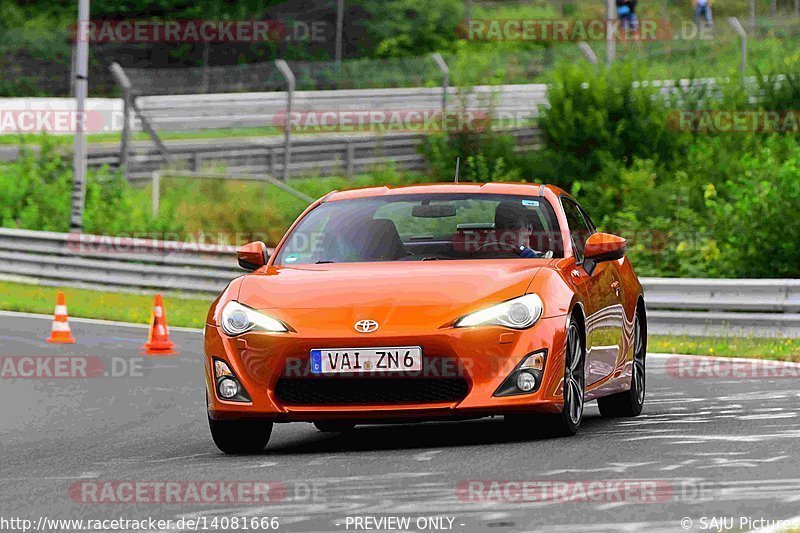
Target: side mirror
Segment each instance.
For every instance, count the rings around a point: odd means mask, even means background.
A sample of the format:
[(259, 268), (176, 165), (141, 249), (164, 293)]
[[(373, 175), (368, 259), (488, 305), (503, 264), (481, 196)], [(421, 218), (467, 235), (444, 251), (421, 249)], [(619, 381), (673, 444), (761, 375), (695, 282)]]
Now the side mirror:
[(255, 270), (266, 264), (269, 257), (266, 245), (260, 241), (256, 241), (247, 244), (237, 249), (237, 258), (240, 267), (246, 270)]
[(625, 255), (626, 247), (626, 239), (615, 235), (604, 233), (595, 233), (588, 238), (586, 242), (584, 254), (584, 267), (589, 274), (592, 274), (597, 264), (601, 262), (621, 259)]

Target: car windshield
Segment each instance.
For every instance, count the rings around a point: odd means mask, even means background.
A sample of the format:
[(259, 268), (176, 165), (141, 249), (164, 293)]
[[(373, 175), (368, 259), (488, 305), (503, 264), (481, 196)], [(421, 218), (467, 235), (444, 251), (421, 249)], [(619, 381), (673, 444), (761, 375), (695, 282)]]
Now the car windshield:
[(420, 195), (397, 195), (325, 202), (306, 215), (292, 231), (279, 251), (274, 264), (288, 266), (302, 264), (390, 261), (416, 261), (480, 259), (522, 259), (562, 257), (563, 251), (557, 219), (549, 202), (541, 197), (479, 194), (424, 194)]

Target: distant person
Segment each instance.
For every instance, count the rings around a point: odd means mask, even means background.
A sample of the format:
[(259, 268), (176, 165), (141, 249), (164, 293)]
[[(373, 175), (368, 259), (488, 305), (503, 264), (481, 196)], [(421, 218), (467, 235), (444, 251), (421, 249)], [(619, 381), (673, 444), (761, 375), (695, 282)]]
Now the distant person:
[(618, 15), (621, 25), (622, 31), (625, 33), (638, 31), (638, 20), (635, 12), (636, 8), (637, 0), (616, 0)]
[(695, 21), (699, 28), (703, 21), (708, 29), (713, 29), (713, 22), (712, 11), (711, 9), (713, 0), (693, 0)]

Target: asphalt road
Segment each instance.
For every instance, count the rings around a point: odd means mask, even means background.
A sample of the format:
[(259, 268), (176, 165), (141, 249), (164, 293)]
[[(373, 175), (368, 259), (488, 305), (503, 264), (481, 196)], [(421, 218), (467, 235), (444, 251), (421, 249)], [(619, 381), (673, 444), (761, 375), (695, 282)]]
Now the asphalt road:
[[(667, 367), (687, 360), (651, 355), (648, 360), (649, 388), (644, 413), (636, 419), (605, 420), (591, 404), (579, 436), (567, 439), (523, 440), (506, 430), (501, 419), (391, 426), (363, 426), (348, 434), (322, 434), (309, 424), (277, 424), (268, 448), (258, 456), (225, 456), (216, 450), (208, 432), (204, 407), (200, 331), (171, 331), (181, 353), (175, 356), (142, 358), (139, 351), (147, 330), (118, 324), (71, 321), (76, 345), (46, 345), (50, 319), (0, 313), (0, 355), (4, 360), (0, 405), (0, 530), (13, 531), (9, 518), (48, 519), (155, 519), (205, 518), (207, 527), (214, 517), (278, 517), (280, 531), (355, 531), (356, 519), (408, 518), (410, 531), (685, 531), (680, 520), (691, 518), (690, 531), (708, 530), (713, 516), (735, 521), (735, 531), (752, 529), (739, 518), (775, 520), (797, 516), (800, 498), (800, 394), (796, 366), (784, 367), (784, 377), (723, 376), (726, 367), (693, 368), (701, 377), (681, 377)], [(121, 502), (121, 483), (177, 482), (182, 489), (208, 482), (240, 482), (238, 488), (254, 481), (270, 481), (271, 495), (254, 503), (244, 496), (222, 503), (208, 495), (200, 502), (181, 491), (176, 502), (144, 492)], [(89, 374), (100, 364), (98, 378), (9, 378), (8, 358), (74, 355), (88, 360)], [(523, 496), (504, 480), (537, 482), (534, 487), (562, 487), (557, 498), (533, 489)], [(443, 525), (432, 521), (416, 523), (417, 518), (443, 517)], [(217, 521), (218, 530), (234, 530), (234, 526)], [(87, 496), (87, 487), (94, 487), (97, 503)], [(362, 523), (372, 531), (395, 530)], [(123, 377), (105, 376), (116, 369)]]

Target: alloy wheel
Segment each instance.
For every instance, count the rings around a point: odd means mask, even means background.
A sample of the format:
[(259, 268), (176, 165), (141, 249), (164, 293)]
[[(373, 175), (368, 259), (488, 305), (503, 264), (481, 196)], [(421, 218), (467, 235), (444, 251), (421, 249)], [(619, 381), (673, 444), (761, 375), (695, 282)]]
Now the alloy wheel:
[(584, 406), (584, 398), (585, 376), (583, 362), (583, 349), (579, 330), (575, 323), (571, 323), (568, 331), (566, 360), (565, 369), (564, 392), (565, 409), (573, 425), (579, 425), (582, 418)]
[(645, 346), (640, 319), (637, 312), (634, 321), (634, 330), (633, 334), (634, 340), (633, 368), (632, 385), (636, 395), (636, 399), (639, 404), (644, 404), (646, 385), (645, 360)]

